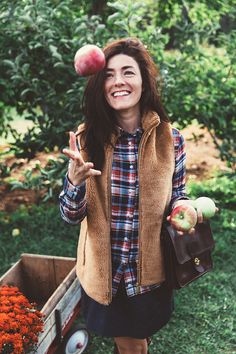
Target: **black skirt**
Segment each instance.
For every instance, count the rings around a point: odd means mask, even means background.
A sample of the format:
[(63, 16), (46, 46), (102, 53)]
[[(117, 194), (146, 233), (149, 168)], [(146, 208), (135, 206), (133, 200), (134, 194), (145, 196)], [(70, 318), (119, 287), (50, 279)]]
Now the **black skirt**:
[(117, 294), (109, 305), (101, 305), (92, 299), (82, 290), (82, 310), (86, 323), (87, 329), (97, 335), (107, 337), (130, 337), (139, 339), (143, 339), (151, 336), (163, 327), (169, 320), (173, 311), (174, 307), (173, 295), (172, 291), (168, 290), (164, 284), (158, 288), (149, 292), (131, 297), (127, 296), (125, 291), (124, 282), (122, 281), (119, 287)]

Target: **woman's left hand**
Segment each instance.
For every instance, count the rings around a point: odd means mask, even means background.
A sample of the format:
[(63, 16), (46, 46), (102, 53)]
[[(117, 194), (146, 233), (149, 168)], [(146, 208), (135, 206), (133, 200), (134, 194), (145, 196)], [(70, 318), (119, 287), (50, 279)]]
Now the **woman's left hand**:
[[(174, 208), (181, 205), (190, 205), (192, 206), (193, 204), (191, 200), (179, 200), (175, 202), (174, 207)], [(195, 209), (197, 214), (197, 223), (202, 223), (203, 221), (203, 215), (201, 209)], [(192, 228), (187, 232), (190, 234), (194, 232), (195, 230), (196, 229)], [(176, 229), (177, 232), (181, 235), (185, 234), (184, 233), (183, 231)], [(170, 216), (171, 215), (167, 216), (167, 221), (170, 221)]]
[[(179, 200), (174, 204), (174, 208), (180, 205), (186, 204), (184, 205), (189, 205), (193, 206), (193, 204), (192, 200)], [(197, 223), (202, 223), (203, 221), (203, 217), (202, 210), (199, 208), (195, 208), (195, 209), (197, 213)]]

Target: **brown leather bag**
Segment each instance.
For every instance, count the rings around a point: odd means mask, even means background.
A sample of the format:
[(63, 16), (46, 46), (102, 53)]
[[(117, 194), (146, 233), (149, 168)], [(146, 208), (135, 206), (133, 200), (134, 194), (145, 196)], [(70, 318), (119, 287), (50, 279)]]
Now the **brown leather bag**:
[(165, 271), (166, 281), (167, 286), (173, 289), (180, 289), (213, 269), (213, 264), (211, 254), (215, 244), (209, 222), (198, 223), (195, 227), (195, 231), (193, 234), (185, 233), (183, 235), (179, 235), (175, 229), (168, 223), (164, 223), (161, 236), (163, 251)]

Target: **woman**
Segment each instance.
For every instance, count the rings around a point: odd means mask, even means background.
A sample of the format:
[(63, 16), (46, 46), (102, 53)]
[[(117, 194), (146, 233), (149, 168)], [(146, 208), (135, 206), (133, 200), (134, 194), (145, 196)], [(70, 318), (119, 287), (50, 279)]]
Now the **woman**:
[(127, 38), (110, 43), (104, 49), (106, 60), (106, 68), (89, 79), (84, 96), (85, 123), (79, 126), (77, 134), (70, 133), (69, 149), (62, 150), (70, 159), (68, 172), (60, 198), (61, 213), (64, 220), (71, 224), (81, 223), (81, 227), (78, 247), (77, 272), (83, 291), (82, 299), (83, 309), (88, 329), (102, 336), (114, 337), (116, 354), (146, 354), (148, 350), (148, 338), (156, 332), (169, 321), (173, 308), (172, 292), (166, 288), (162, 254), (160, 246), (160, 235), (162, 222), (176, 203), (188, 203), (185, 191), (185, 156), (183, 139), (179, 132), (171, 126), (161, 104), (159, 94), (156, 86), (157, 70), (147, 50), (139, 40), (134, 38)]

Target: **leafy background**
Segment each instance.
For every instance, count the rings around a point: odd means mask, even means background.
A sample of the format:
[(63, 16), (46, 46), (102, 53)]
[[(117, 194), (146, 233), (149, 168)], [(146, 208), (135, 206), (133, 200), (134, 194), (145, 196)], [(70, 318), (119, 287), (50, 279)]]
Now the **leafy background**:
[[(162, 74), (163, 99), (170, 118), (182, 128), (196, 119), (202, 125), (209, 129), (220, 151), (222, 157), (230, 163), (234, 161), (236, 124), (235, 119), (235, 47), (236, 43), (235, 20), (236, 5), (234, 0), (196, 1), (130, 1), (79, 1), (65, 0), (61, 1), (45, 0), (6, 1), (2, 0), (0, 6), (1, 13), (0, 60), (0, 133), (6, 135), (11, 131), (15, 138), (15, 150), (17, 154), (31, 157), (38, 151), (67, 143), (66, 131), (74, 129), (83, 118), (81, 110), (81, 102), (85, 79), (77, 77), (73, 68), (73, 56), (78, 48), (87, 43), (93, 43), (103, 47), (108, 41), (124, 36), (137, 36), (148, 46)], [(24, 112), (26, 120), (33, 121), (34, 126), (22, 137), (9, 126), (13, 107), (21, 116)]]
[[(235, 144), (236, 138), (235, 101), (236, 5), (235, 0), (165, 0), (110, 1), (54, 0), (1, 0), (0, 9), (0, 195), (6, 194), (15, 199), (14, 210), (3, 206), (0, 213), (0, 275), (19, 259), (21, 253), (27, 252), (75, 257), (79, 229), (65, 224), (60, 218), (57, 200), (67, 166), (67, 160), (58, 153), (67, 143), (69, 130), (73, 130), (83, 119), (81, 102), (86, 79), (76, 76), (73, 66), (73, 58), (77, 49), (88, 42), (103, 47), (108, 41), (125, 36), (137, 36), (146, 44), (159, 68), (161, 77), (157, 83), (161, 90), (163, 102), (173, 124), (181, 129), (192, 126), (197, 150), (202, 141), (197, 134), (198, 128), (203, 128), (202, 135), (208, 130), (207, 138), (213, 141), (226, 168), (203, 176), (199, 174), (195, 180), (189, 180), (187, 186), (190, 197), (208, 196), (215, 200), (220, 212), (212, 221), (212, 227), (216, 242), (214, 253), (214, 271), (188, 287), (176, 293), (176, 307), (174, 315), (168, 325), (153, 337), (149, 352), (168, 354), (205, 354), (236, 353), (235, 322), (236, 315), (235, 292), (235, 230), (236, 226), (235, 199)], [(112, 339), (100, 338), (92, 335), (86, 354), (108, 354), (113, 352)], [(44, 165), (35, 159), (40, 154), (50, 154)], [(15, 169), (19, 169), (23, 176), (14, 176)], [(29, 199), (20, 197), (23, 190)], [(26, 160), (29, 167), (24, 170)], [(77, 322), (83, 322), (81, 315)]]

